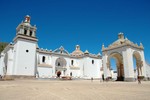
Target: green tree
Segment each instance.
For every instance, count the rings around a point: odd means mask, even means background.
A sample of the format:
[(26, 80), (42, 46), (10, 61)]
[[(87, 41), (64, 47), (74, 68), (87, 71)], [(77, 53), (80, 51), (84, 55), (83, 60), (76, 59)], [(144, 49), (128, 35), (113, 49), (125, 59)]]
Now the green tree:
[(0, 43), (0, 54), (8, 44), (9, 43), (1, 42)]

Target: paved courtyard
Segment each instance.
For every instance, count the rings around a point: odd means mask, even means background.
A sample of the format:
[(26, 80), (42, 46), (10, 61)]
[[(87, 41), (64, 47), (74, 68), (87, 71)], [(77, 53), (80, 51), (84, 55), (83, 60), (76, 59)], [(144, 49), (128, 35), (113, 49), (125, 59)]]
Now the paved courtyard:
[(137, 84), (137, 82), (101, 82), (97, 80), (98, 81), (94, 80), (92, 83), (90, 80), (75, 80), (69, 81), (43, 80), (16, 80), (14, 81), (0, 81), (0, 100), (150, 100), (150, 81), (148, 82), (142, 82), (142, 84)]

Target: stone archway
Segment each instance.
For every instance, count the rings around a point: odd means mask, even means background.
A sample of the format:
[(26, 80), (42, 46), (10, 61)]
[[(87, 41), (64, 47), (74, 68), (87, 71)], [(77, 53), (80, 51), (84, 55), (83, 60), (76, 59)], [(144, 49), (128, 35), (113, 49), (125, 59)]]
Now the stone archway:
[(145, 63), (144, 52), (144, 48), (141, 42), (140, 45), (135, 44), (126, 38), (125, 39), (123, 33), (119, 33), (118, 35), (118, 39), (107, 47), (106, 48), (103, 44), (102, 46), (103, 62), (104, 73), (104, 77), (105, 79), (109, 77), (111, 77), (110, 66), (110, 61), (109, 61), (111, 57), (114, 57), (116, 60), (117, 70), (118, 76), (118, 80), (131, 81), (135, 81), (134, 70), (133, 57), (135, 57), (136, 61), (136, 62), (138, 73), (139, 76), (146, 77)]
[(56, 68), (55, 72), (57, 73), (60, 72), (62, 73), (60, 74), (65, 76), (67, 68), (66, 67), (67, 63), (65, 59), (62, 57), (58, 57), (60, 58), (57, 58), (55, 64)]
[(123, 62), (123, 58), (121, 54), (117, 52), (113, 52), (115, 53), (111, 53), (108, 57), (108, 61), (107, 66), (109, 70), (111, 70), (111, 66), (110, 59), (113, 58), (115, 59), (116, 63), (116, 67), (117, 71), (116, 69), (117, 73), (117, 81), (124, 81), (124, 69)]

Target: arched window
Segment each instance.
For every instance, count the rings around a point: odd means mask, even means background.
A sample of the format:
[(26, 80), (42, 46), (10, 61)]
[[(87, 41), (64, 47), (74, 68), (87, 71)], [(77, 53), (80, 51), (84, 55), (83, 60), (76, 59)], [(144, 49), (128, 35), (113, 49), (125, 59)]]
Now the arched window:
[(74, 61), (72, 59), (71, 61), (71, 65), (73, 65)]
[(32, 36), (32, 31), (30, 31), (30, 36)]
[(67, 62), (66, 61), (63, 57), (60, 57), (56, 59), (55, 66), (58, 67), (66, 67)]
[(94, 60), (92, 60), (92, 64), (94, 64)]
[(45, 56), (42, 57), (42, 62), (45, 63)]
[(25, 28), (24, 33), (26, 36), (27, 34), (27, 30)]
[(60, 66), (60, 63), (58, 61), (58, 66)]

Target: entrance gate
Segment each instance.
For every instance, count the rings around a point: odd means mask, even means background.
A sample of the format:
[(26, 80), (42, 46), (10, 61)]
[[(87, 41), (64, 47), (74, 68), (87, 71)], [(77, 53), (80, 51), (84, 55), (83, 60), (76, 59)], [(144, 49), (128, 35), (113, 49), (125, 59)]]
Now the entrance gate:
[[(114, 58), (116, 60), (117, 74), (117, 80), (122, 81), (135, 81), (135, 78), (137, 78), (137, 76), (144, 77), (146, 77), (145, 64), (144, 52), (144, 48), (141, 42), (139, 46), (136, 44), (135, 44), (126, 38), (125, 39), (123, 33), (119, 33), (118, 36), (118, 40), (117, 40), (111, 44), (107, 47), (106, 48), (103, 44), (102, 47), (103, 61), (104, 73), (104, 77), (105, 79), (111, 77), (111, 69), (110, 58)], [(136, 69), (135, 68), (134, 70), (133, 56), (136, 60)], [(136, 72), (138, 73), (137, 74), (135, 77)], [(135, 69), (136, 71), (135, 73)]]

